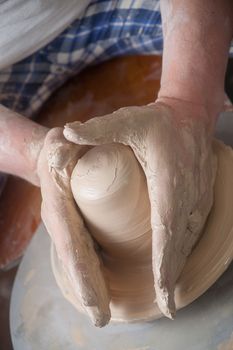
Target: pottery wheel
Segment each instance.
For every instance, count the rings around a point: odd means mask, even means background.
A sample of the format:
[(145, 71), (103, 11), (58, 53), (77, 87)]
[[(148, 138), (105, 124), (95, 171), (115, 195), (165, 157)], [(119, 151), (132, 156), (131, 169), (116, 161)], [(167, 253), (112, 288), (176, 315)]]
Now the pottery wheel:
[[(174, 322), (164, 318), (153, 322), (129, 324), (111, 324), (102, 329), (95, 328), (86, 316), (76, 310), (70, 303), (65, 300), (57, 286), (51, 269), (50, 256), (50, 240), (42, 224), (29, 246), (18, 271), (13, 290), (10, 313), (11, 331), (13, 343), (15, 350), (85, 349), (106, 350), (160, 350), (178, 350), (186, 349), (205, 350), (212, 349), (221, 350), (233, 348), (233, 268), (232, 264), (220, 279), (203, 295), (190, 305), (178, 312)], [(201, 270), (204, 274), (205, 290), (228, 268), (233, 255), (232, 247), (233, 237), (233, 230), (223, 233), (220, 226), (221, 235), (216, 238), (214, 255), (206, 255), (206, 262)], [(218, 134), (224, 141), (233, 140), (233, 114), (224, 114), (219, 121)], [(189, 295), (196, 291), (191, 279), (186, 286)], [(205, 264), (209, 265), (209, 271), (205, 271)]]

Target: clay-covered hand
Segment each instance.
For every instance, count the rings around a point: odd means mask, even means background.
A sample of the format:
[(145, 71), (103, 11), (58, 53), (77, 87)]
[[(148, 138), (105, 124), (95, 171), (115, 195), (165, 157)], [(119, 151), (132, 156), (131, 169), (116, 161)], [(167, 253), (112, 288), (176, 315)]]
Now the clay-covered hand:
[(44, 144), (38, 160), (38, 174), (40, 182), (42, 197), (42, 208), (41, 210), (42, 218), (54, 244), (59, 258), (67, 275), (71, 282), (74, 292), (77, 296), (90, 316), (95, 325), (100, 326), (104, 326), (110, 319), (109, 299), (108, 292), (104, 277), (101, 268), (101, 264), (90, 235), (86, 229), (77, 207), (74, 201), (70, 186), (70, 178), (72, 171), (78, 160), (86, 151), (86, 147), (74, 145), (67, 141), (64, 137), (62, 128), (55, 128), (50, 130), (45, 138)]
[(208, 117), (203, 108), (174, 100), (170, 99), (162, 102), (158, 102), (142, 107), (130, 107), (122, 108), (109, 115), (92, 119), (83, 124), (79, 122), (70, 123), (65, 126), (64, 135), (68, 141), (81, 145), (97, 145), (115, 142), (130, 146), (143, 169), (147, 180), (148, 190), (151, 205), (152, 247), (154, 283), (157, 303), (164, 315), (173, 318), (175, 314), (174, 290), (176, 281), (181, 272), (187, 258), (199, 237), (213, 202), (213, 187), (216, 170), (216, 159), (212, 152), (212, 140), (213, 126), (208, 121)]

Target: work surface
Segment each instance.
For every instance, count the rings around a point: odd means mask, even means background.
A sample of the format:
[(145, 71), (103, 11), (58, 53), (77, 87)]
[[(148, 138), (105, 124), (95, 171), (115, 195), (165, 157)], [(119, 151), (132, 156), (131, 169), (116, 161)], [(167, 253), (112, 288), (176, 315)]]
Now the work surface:
[(48, 234), (42, 225), (41, 225), (32, 241), (19, 269), (13, 291), (10, 316), (12, 338), (15, 350), (57, 350), (61, 349), (70, 350), (180, 350), (228, 350), (233, 349), (233, 268), (232, 264), (220, 279), (200, 298), (184, 309), (178, 312), (174, 322), (164, 318), (153, 322), (141, 324), (114, 324), (101, 329), (95, 328), (85, 316), (79, 313), (63, 298), (52, 274), (50, 263), (50, 242)]

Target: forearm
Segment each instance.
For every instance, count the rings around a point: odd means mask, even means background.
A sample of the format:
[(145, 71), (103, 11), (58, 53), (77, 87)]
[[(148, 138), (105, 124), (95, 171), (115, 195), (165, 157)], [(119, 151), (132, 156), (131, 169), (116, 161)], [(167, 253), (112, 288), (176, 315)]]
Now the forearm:
[(162, 76), (161, 81), (161, 88), (159, 94), (159, 99), (168, 98), (173, 98), (204, 106), (211, 117), (215, 119), (220, 110), (221, 111), (224, 95), (224, 79), (230, 43), (233, 32), (233, 4), (231, 0), (194, 0), (190, 1), (184, 0), (161, 0), (161, 9), (163, 25), (164, 43)]
[(43, 145), (44, 138), (47, 133), (48, 129), (11, 111), (0, 105), (0, 171), (12, 174), (23, 178), (38, 186), (39, 182), (36, 171), (37, 165), (37, 160), (41, 149)]

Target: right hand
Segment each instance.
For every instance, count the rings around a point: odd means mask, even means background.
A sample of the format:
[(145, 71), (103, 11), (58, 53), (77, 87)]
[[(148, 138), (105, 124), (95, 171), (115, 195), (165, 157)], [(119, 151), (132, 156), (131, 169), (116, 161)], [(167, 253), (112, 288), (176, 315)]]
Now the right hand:
[(112, 114), (91, 119), (85, 123), (75, 122), (66, 125), (64, 133), (66, 139), (78, 145), (97, 145), (115, 142), (130, 146), (143, 169), (146, 176), (151, 207), (152, 246), (154, 283), (156, 295), (156, 301), (161, 311), (168, 317), (173, 318), (176, 312), (174, 297), (175, 283), (183, 268), (187, 258), (199, 237), (213, 202), (213, 189), (216, 167), (216, 160), (212, 151), (212, 139), (213, 127), (204, 108), (175, 99), (165, 99), (146, 106), (122, 108)]

